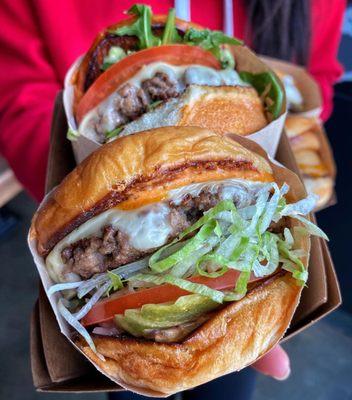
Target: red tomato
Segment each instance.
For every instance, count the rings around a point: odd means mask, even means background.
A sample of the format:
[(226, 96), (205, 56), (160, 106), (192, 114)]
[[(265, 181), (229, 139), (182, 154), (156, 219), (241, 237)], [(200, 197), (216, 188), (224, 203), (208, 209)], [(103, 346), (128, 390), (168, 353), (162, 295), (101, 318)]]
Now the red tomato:
[(133, 76), (145, 65), (156, 62), (163, 62), (174, 65), (185, 65), (196, 64), (211, 67), (215, 69), (220, 69), (220, 64), (213, 54), (197, 46), (183, 45), (167, 45), (154, 47), (139, 51), (124, 58), (112, 66), (100, 76), (92, 85), (84, 95), (77, 107), (76, 114), (78, 124), (86, 114), (116, 90), (121, 85)]
[[(117, 314), (123, 314), (125, 310), (139, 308), (145, 304), (155, 304), (164, 303), (177, 300), (181, 296), (189, 294), (189, 292), (169, 284), (163, 285), (141, 290), (120, 296), (119, 293), (96, 303), (87, 315), (80, 321), (84, 326), (88, 326), (97, 324), (111, 320)], [(212, 289), (223, 290), (234, 288), (240, 272), (236, 270), (230, 269), (223, 275), (217, 278), (210, 278), (203, 276), (196, 276), (189, 279), (189, 281), (206, 285)], [(251, 276), (250, 282), (257, 280), (254, 276)]]

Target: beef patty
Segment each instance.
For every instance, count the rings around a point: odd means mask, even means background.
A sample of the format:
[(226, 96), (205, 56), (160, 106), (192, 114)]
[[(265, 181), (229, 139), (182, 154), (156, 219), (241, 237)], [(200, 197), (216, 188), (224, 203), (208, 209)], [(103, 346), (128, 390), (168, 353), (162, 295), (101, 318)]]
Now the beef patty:
[[(73, 272), (86, 279), (97, 273), (101, 273), (106, 271), (137, 260), (146, 255), (151, 253), (156, 249), (150, 249), (147, 251), (141, 251), (131, 246), (128, 235), (110, 226), (104, 226), (101, 231), (101, 236), (93, 236), (76, 241), (63, 249), (61, 255), (63, 261), (67, 272)], [(170, 241), (174, 238), (181, 232), (200, 218), (204, 212), (213, 207), (219, 202), (219, 193), (211, 193), (203, 191), (196, 197), (187, 194), (179, 205), (169, 201), (170, 212), (168, 216), (170, 225), (172, 229), (168, 239)]]

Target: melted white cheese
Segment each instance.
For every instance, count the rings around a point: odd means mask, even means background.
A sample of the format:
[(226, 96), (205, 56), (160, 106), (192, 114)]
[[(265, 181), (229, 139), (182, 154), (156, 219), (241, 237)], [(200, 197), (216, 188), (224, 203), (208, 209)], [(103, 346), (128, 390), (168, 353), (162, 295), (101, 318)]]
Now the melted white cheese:
[[(152, 63), (141, 68), (137, 74), (123, 84), (129, 83), (135, 87), (140, 88), (145, 80), (153, 78), (157, 72), (163, 72), (172, 80), (177, 82), (179, 92), (183, 92), (187, 85), (228, 86), (248, 86), (248, 84), (242, 81), (238, 74), (235, 70), (217, 70), (199, 65), (174, 66), (166, 63), (156, 62), (158, 63)], [(94, 140), (99, 141), (99, 136), (104, 136), (105, 133), (113, 130), (117, 126), (126, 122), (120, 114), (116, 112), (114, 104), (118, 96), (118, 92), (121, 87), (118, 87), (114, 93), (113, 93), (96, 107), (89, 112), (83, 119), (78, 129), (80, 134), (84, 134), (85, 136)]]
[(230, 179), (221, 181), (215, 181), (193, 184), (170, 191), (168, 195), (168, 200), (139, 208), (132, 211), (126, 211), (115, 208), (107, 210), (85, 222), (81, 226), (74, 230), (58, 243), (46, 258), (46, 264), (50, 275), (53, 280), (57, 282), (74, 281), (80, 278), (72, 273), (65, 273), (63, 261), (61, 257), (61, 253), (64, 248), (76, 242), (81, 239), (96, 236), (101, 237), (103, 227), (109, 225), (128, 235), (130, 244), (135, 248), (142, 251), (158, 248), (165, 244), (172, 232), (172, 228), (169, 218), (170, 208), (167, 201), (171, 200), (176, 205), (180, 204), (185, 196), (189, 193), (192, 197), (196, 197), (201, 191), (206, 190), (214, 194), (219, 191), (220, 199), (233, 199), (237, 207), (241, 208), (251, 204), (254, 200), (256, 194), (266, 183), (256, 182), (252, 182), (239, 179)]
[(303, 98), (301, 93), (297, 87), (296, 88), (295, 82), (292, 76), (288, 75), (285, 75), (282, 79), (284, 86), (289, 109), (291, 109), (294, 111), (301, 111), (301, 110), (303, 106)]

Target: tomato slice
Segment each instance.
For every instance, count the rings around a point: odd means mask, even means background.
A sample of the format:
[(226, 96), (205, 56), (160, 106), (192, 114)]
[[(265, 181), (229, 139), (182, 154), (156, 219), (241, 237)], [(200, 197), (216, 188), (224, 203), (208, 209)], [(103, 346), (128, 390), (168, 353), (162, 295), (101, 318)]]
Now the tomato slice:
[(213, 54), (197, 46), (181, 45), (167, 45), (150, 48), (139, 51), (126, 57), (112, 66), (99, 77), (90, 87), (78, 104), (76, 112), (76, 117), (78, 124), (86, 114), (116, 90), (121, 85), (136, 74), (143, 66), (156, 62), (163, 62), (174, 65), (185, 65), (196, 64), (211, 67), (215, 69), (220, 69), (220, 64)]
[[(177, 300), (181, 296), (189, 294), (186, 290), (180, 289), (179, 287), (168, 284), (157, 286), (123, 295), (119, 295), (119, 293), (96, 303), (86, 316), (80, 322), (85, 326), (93, 325), (109, 321), (117, 314), (122, 314), (128, 309), (139, 308), (145, 304), (155, 304), (164, 303)], [(241, 272), (231, 269), (218, 278), (210, 278), (203, 276), (196, 276), (189, 279), (192, 282), (206, 285), (213, 289), (222, 290), (233, 289)], [(251, 274), (250, 283), (263, 278), (256, 278)]]

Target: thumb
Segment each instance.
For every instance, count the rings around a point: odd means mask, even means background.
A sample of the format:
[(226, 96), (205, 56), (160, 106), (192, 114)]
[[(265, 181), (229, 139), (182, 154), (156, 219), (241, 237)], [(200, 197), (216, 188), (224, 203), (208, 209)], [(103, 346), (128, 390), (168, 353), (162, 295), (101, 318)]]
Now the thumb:
[(264, 375), (268, 375), (278, 380), (283, 380), (287, 379), (290, 374), (290, 362), (289, 358), (287, 354), (280, 345), (276, 345), (271, 351), (266, 354), (260, 359), (253, 364), (252, 363), (252, 367)]

